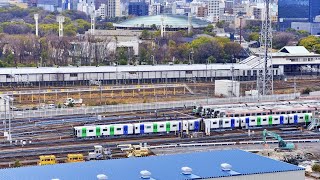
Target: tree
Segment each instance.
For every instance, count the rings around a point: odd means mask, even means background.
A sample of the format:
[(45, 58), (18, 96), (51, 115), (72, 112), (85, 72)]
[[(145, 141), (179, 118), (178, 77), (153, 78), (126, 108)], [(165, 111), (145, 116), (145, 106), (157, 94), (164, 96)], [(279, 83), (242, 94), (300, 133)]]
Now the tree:
[(227, 23), (223, 20), (224, 21), (219, 21), (216, 23), (216, 27), (220, 28), (224, 28), (226, 24)]
[(310, 51), (312, 51), (313, 50), (315, 45), (320, 43), (320, 39), (318, 37), (312, 36), (308, 36), (308, 37), (301, 39), (298, 44), (299, 46), (303, 46)]
[(310, 33), (304, 30), (300, 30), (298, 31), (297, 32), (297, 33), (299, 37), (299, 38), (306, 37), (310, 35)]
[(191, 47), (196, 48), (198, 48), (200, 45), (208, 43), (214, 40), (213, 38), (207, 37), (201, 36), (203, 37), (200, 37), (196, 39), (191, 42)]
[(279, 49), (289, 44), (289, 42), (293, 41), (295, 40), (295, 36), (291, 33), (283, 32), (278, 32), (280, 33), (275, 33), (273, 37), (272, 44), (273, 42), (273, 48), (278, 49)]
[(250, 34), (248, 38), (249, 41), (259, 41), (260, 35), (259, 33), (255, 32), (254, 32)]
[(13, 166), (14, 167), (21, 167), (21, 164), (19, 160), (16, 160)]
[(157, 30), (157, 28), (156, 24), (152, 24), (151, 27), (152, 30)]
[(141, 39), (149, 39), (151, 34), (150, 33), (148, 30), (143, 30), (140, 36)]
[(314, 164), (312, 167), (312, 171), (316, 172), (320, 172), (320, 164)]
[(207, 61), (209, 64), (214, 63), (216, 63), (216, 59), (212, 56), (209, 56), (207, 59)]
[(208, 25), (204, 30), (205, 35), (206, 34), (210, 34), (211, 35), (213, 31), (214, 27), (212, 24), (208, 24)]
[(237, 43), (233, 42), (229, 42), (227, 43), (226, 43), (224, 47), (224, 51), (226, 55), (226, 58), (231, 61), (229, 62), (234, 62), (234, 58), (236, 58), (240, 53), (242, 49), (241, 45)]

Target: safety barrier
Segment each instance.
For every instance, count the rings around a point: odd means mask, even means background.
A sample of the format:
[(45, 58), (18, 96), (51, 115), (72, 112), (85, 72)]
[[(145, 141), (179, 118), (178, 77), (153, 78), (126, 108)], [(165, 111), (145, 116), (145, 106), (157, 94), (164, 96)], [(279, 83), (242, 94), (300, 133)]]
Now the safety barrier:
[[(292, 140), (283, 140), (286, 142), (301, 143), (306, 143), (311, 142), (309, 143), (319, 142), (319, 139), (297, 139), (299, 140), (294, 139)], [(264, 141), (242, 141), (238, 143), (242, 145), (245, 144), (264, 144)], [(272, 141), (266, 141), (267, 144), (276, 143), (278, 143), (278, 141), (274, 140)]]
[[(171, 144), (167, 145), (151, 146), (147, 147), (150, 149), (158, 149), (167, 148), (186, 147), (192, 147), (211, 146), (219, 146), (234, 145), (241, 144), (239, 145), (260, 144), (264, 144), (264, 141), (242, 141), (238, 143), (236, 142), (225, 142), (207, 143), (200, 143), (182, 144)], [(302, 143), (315, 143), (320, 142), (320, 139), (300, 139), (296, 140), (296, 139), (294, 140), (285, 140), (285, 142)], [(278, 143), (278, 141), (266, 141), (267, 144), (276, 143)]]
[[(94, 106), (86, 107), (63, 108), (49, 109), (30, 110), (20, 111), (6, 112), (7, 119), (17, 118), (21, 119), (25, 118), (44, 117), (48, 117), (61, 116), (89, 114), (93, 115), (97, 115), (100, 113), (128, 112), (135, 111), (141, 111), (162, 109), (166, 109), (181, 108), (195, 106), (201, 104), (227, 104), (239, 102), (254, 102), (288, 100), (296, 99), (297, 95), (295, 94), (281, 94), (279, 95), (272, 95), (256, 97), (254, 96), (244, 97), (222, 98), (215, 98), (201, 99), (181, 101), (158, 102), (152, 103), (123, 104), (117, 105)], [(0, 119), (5, 119), (5, 112), (0, 112)]]

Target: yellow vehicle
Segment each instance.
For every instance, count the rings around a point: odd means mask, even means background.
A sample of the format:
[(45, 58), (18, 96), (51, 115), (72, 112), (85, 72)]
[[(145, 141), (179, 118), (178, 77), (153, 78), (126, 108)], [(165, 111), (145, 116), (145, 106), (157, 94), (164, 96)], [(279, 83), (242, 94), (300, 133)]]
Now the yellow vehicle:
[(83, 162), (84, 161), (83, 154), (68, 154), (67, 156), (66, 163), (79, 162)]
[(53, 155), (48, 155), (44, 156), (39, 156), (39, 160), (38, 165), (49, 165), (56, 164), (56, 157)]
[(147, 147), (143, 147), (139, 145), (133, 145), (129, 144), (131, 145), (126, 148), (124, 148), (126, 152), (127, 157), (137, 157), (148, 156), (150, 152), (148, 148)]
[(145, 147), (141, 147), (140, 145), (134, 145), (132, 146), (133, 148), (133, 152), (132, 150), (133, 156), (137, 157), (146, 156), (150, 155), (149, 154), (149, 149)]

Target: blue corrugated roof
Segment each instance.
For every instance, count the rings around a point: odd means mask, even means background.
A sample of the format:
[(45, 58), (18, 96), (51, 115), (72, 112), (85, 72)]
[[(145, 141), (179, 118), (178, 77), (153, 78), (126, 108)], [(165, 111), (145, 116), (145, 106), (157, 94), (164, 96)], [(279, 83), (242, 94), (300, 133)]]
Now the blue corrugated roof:
[[(181, 171), (181, 167), (187, 166), (193, 169), (192, 174), (204, 178), (210, 178), (230, 176), (233, 174), (247, 175), (251, 174), (266, 173), (289, 171), (295, 171), (304, 170), (303, 168), (271, 159), (251, 153), (240, 150), (222, 150), (218, 151), (204, 152), (183, 154), (159, 156), (155, 156), (139, 158), (117, 159), (113, 160), (93, 161), (81, 163), (75, 163), (41, 166), (26, 167), (6, 169), (0, 170), (0, 179), (11, 180), (50, 180), (54, 178), (58, 178), (61, 180), (95, 180), (98, 174), (106, 174), (110, 180), (141, 180), (140, 171), (147, 170), (152, 173), (151, 177), (157, 180), (177, 180), (190, 179), (189, 176), (182, 175)], [(220, 166), (223, 162), (232, 165), (232, 171), (237, 173), (229, 173), (222, 171)]]

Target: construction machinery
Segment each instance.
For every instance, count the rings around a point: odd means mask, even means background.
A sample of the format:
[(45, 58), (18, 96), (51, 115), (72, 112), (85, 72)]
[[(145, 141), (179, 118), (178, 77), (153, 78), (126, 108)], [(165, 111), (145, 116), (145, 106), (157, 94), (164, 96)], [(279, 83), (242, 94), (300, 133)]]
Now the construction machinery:
[(284, 141), (281, 137), (281, 136), (273, 132), (269, 131), (268, 131), (265, 129), (264, 128), (263, 135), (263, 140), (266, 145), (266, 140), (267, 136), (273, 137), (274, 139), (278, 140), (278, 148), (275, 148), (275, 151), (291, 151), (295, 149), (296, 148), (295, 144), (287, 142)]
[(137, 157), (148, 156), (150, 154), (150, 150), (146, 146), (138, 145), (125, 144), (123, 145), (118, 145), (119, 148), (121, 148), (121, 150), (126, 152), (126, 156), (129, 157)]
[(95, 145), (94, 148), (94, 152), (89, 152), (88, 155), (87, 160), (97, 160), (108, 159), (112, 158), (112, 153), (110, 149), (111, 148), (105, 148), (100, 145)]

